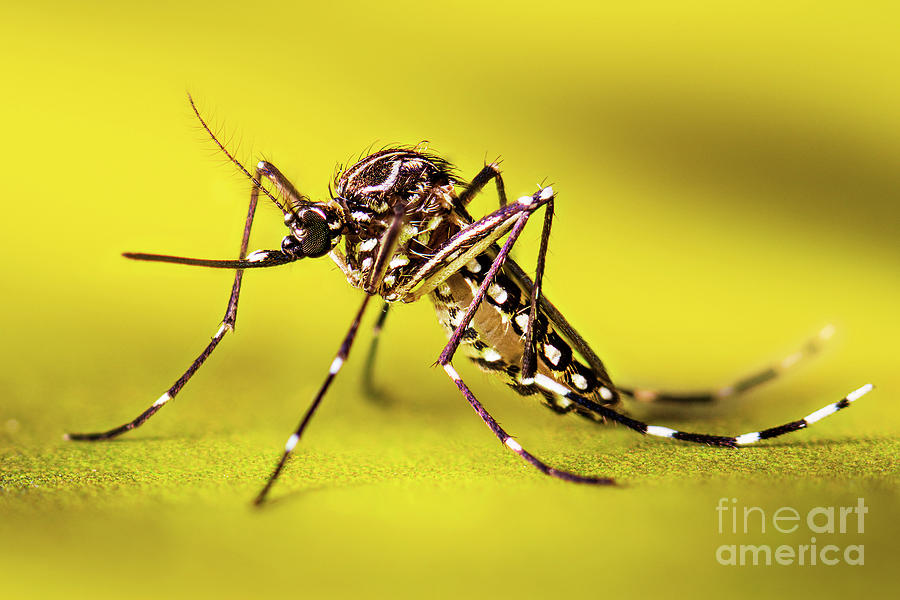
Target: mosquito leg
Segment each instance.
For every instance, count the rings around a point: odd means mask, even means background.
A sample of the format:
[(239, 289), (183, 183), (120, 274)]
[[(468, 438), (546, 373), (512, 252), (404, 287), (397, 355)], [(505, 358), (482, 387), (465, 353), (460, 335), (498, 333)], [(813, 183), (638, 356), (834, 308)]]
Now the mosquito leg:
[[(309, 422), (320, 404), (332, 381), (345, 362), (354, 341), (365, 310), (372, 295), (367, 293), (349, 329), (329, 370), (329, 374), (294, 432), (288, 440), (282, 455), (278, 463), (254, 501), (255, 505), (262, 505), (269, 491), (281, 472), (289, 456), (298, 442)], [(393, 219), (381, 239), (379, 245), (382, 249), (374, 262), (374, 267), (369, 279), (369, 285), (372, 290), (377, 290), (380, 286), (391, 255), (396, 248), (405, 220), (405, 207), (399, 202), (394, 208)]]
[(254, 501), (254, 504), (259, 505), (263, 503), (269, 491), (281, 472), (289, 456), (299, 441), (303, 433), (313, 416), (336, 375), (340, 370), (348, 356), (356, 335), (365, 310), (369, 301), (373, 297), (367, 294), (364, 299), (330, 367), (328, 375), (311, 403), (293, 434), (289, 437), (282, 455), (278, 463)]
[(554, 206), (552, 197), (547, 203), (542, 231), (541, 242), (537, 259), (536, 272), (526, 328), (526, 337), (522, 361), (521, 379), (526, 383), (532, 380), (536, 371), (534, 327), (542, 292), (542, 282), (545, 266), (545, 262), (552, 225)]
[(535, 378), (535, 384), (549, 392), (562, 396), (588, 410), (607, 419), (617, 422), (640, 433), (661, 437), (708, 445), (733, 447), (742, 446), (773, 438), (803, 429), (827, 416), (845, 408), (873, 389), (872, 384), (867, 384), (849, 393), (839, 401), (828, 405), (808, 415), (802, 419), (777, 426), (736, 436), (725, 436), (700, 433), (692, 433), (679, 431), (665, 427), (650, 425), (626, 416), (609, 407), (591, 401), (573, 392), (556, 381), (538, 374)]
[[(235, 330), (238, 302), (242, 285), (243, 268), (237, 268), (225, 314), (221, 325), (205, 348), (176, 382), (148, 408), (133, 420), (107, 431), (90, 433), (69, 433), (64, 435), (64, 439), (80, 441), (94, 441), (111, 439), (140, 426), (148, 420), (166, 404), (175, 397), (212, 353), (227, 332)], [(246, 258), (250, 234), (259, 196), (259, 187), (254, 184), (251, 190), (251, 196), (241, 241), (238, 260), (242, 261)], [(128, 257), (147, 260), (165, 260), (166, 262), (185, 261), (189, 264), (191, 259), (181, 259), (177, 257), (163, 257), (156, 255), (133, 254)], [(268, 254), (277, 254), (270, 252), (265, 256), (258, 252), (261, 262), (268, 258)], [(277, 260), (278, 265), (288, 260)], [(261, 174), (257, 169), (257, 177)], [(176, 259), (171, 261), (164, 259)]]
[(483, 188), (492, 178), (495, 181), (500, 207), (506, 206), (507, 202), (505, 188), (498, 163), (494, 162), (484, 166), (480, 172), (473, 178), (462, 192), (458, 196), (459, 205), (464, 208)]
[(778, 361), (727, 386), (717, 389), (692, 392), (672, 392), (640, 388), (625, 388), (617, 386), (618, 391), (641, 402), (664, 402), (693, 403), (710, 402), (727, 397), (738, 395), (776, 378), (801, 361), (817, 353), (821, 348), (824, 342), (833, 335), (834, 326), (828, 325), (812, 338), (799, 350)]
[(379, 341), (391, 304), (384, 301), (381, 311), (373, 328), (372, 339), (364, 366), (362, 383), (364, 392), (371, 397), (378, 398), (381, 396), (381, 392), (375, 387), (374, 376), (374, 369)]
[(377, 293), (388, 268), (390, 260), (397, 248), (403, 227), (406, 221), (405, 204), (399, 202), (394, 205), (394, 213), (391, 222), (377, 246), (379, 250), (369, 275), (367, 283), (363, 289), (368, 293)]
[(442, 366), (476, 412), (500, 441), (505, 446), (544, 474), (570, 482), (605, 485), (614, 484), (614, 480), (607, 478), (587, 477), (551, 467), (527, 451), (500, 426), (481, 404), (460, 377), (451, 364), (447, 363)]

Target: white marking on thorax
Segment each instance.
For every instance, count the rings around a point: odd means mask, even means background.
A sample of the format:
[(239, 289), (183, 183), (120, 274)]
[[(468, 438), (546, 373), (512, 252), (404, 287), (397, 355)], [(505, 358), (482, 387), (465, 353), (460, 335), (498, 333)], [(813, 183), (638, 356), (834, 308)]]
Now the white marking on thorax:
[(382, 192), (391, 188), (396, 182), (402, 162), (403, 161), (398, 160), (393, 161), (392, 170), (390, 174), (382, 183), (378, 185), (368, 186), (360, 189), (358, 193), (362, 195), (371, 192)]

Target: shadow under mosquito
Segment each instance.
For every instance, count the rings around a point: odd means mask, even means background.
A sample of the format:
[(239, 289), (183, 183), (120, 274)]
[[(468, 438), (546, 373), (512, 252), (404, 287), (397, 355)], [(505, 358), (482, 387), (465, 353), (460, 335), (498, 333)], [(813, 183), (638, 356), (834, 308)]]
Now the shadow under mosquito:
[(151, 442), (152, 443), (182, 443), (197, 442), (206, 438), (206, 436), (187, 436), (181, 434), (169, 436), (157, 435), (127, 437), (118, 437), (110, 439), (93, 441), (89, 440), (63, 440), (63, 443), (76, 447), (96, 447), (111, 444), (131, 444)]
[(355, 481), (353, 482), (338, 482), (322, 483), (298, 489), (287, 491), (275, 496), (270, 496), (261, 504), (253, 504), (249, 507), (255, 511), (274, 510), (274, 506), (283, 508), (293, 503), (299, 502), (305, 498), (314, 496), (319, 493), (339, 490), (363, 488), (373, 484), (375, 482), (361, 481)]
[(393, 407), (397, 404), (396, 397), (384, 388), (370, 385), (363, 385), (362, 392), (366, 400), (369, 405), (381, 408), (389, 408)]
[(887, 442), (891, 438), (847, 438), (807, 440), (773, 440), (769, 441), (764, 444), (758, 444), (744, 447), (740, 450), (754, 449), (775, 448), (790, 448), (801, 449), (806, 447), (813, 448), (840, 448), (845, 450), (849, 448), (861, 448), (870, 447), (882, 442)]

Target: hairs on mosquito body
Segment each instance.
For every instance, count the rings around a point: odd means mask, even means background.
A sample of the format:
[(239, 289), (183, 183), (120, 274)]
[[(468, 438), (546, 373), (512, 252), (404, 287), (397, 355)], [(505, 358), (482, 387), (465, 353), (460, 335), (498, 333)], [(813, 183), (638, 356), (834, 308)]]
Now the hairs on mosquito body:
[(329, 194), (333, 193), (331, 185), (336, 187), (341, 176), (346, 169), (355, 165), (364, 159), (381, 152), (390, 151), (406, 151), (418, 153), (449, 176), (454, 185), (465, 186), (469, 183), (460, 176), (456, 167), (449, 161), (427, 149), (428, 142), (424, 141), (417, 144), (401, 144), (397, 143), (383, 144), (379, 149), (374, 149), (378, 142), (373, 141), (362, 151), (347, 161), (338, 163), (333, 171), (332, 182), (329, 186)]

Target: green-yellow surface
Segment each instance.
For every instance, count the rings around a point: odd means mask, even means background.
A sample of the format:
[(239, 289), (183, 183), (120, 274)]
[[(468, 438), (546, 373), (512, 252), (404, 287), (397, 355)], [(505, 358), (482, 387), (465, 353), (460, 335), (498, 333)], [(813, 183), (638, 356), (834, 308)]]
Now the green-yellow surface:
[[(218, 1), (203, 4), (23, 3), (4, 9), (0, 29), (3, 77), (0, 107), (3, 274), (0, 278), (0, 597), (590, 597), (630, 595), (827, 598), (887, 596), (896, 579), (898, 415), (900, 116), (898, 10), (890, 3), (616, 3), (615, 7), (562, 3), (307, 3), (273, 6)], [(186, 103), (187, 90), (243, 162), (271, 159), (311, 198), (324, 198), (333, 169), (371, 147), (424, 140), (470, 176), (486, 161), (502, 155), (506, 186), (513, 199), (549, 182), (559, 194), (545, 289), (623, 383), (686, 389), (720, 384), (789, 353), (827, 322), (838, 331), (823, 353), (776, 383), (717, 405), (679, 410), (632, 407), (632, 413), (659, 425), (717, 433), (743, 433), (801, 417), (871, 380), (877, 389), (849, 409), (793, 436), (739, 451), (687, 446), (554, 415), (458, 361), (458, 368), (494, 415), (528, 448), (555, 466), (620, 479), (619, 488), (583, 488), (544, 478), (498, 445), (434, 363), (444, 339), (427, 302), (399, 307), (389, 319), (377, 373), (387, 400), (373, 403), (359, 389), (371, 311), (355, 350), (262, 512), (248, 505), (325, 374), (360, 297), (326, 258), (247, 275), (237, 329), (183, 392), (143, 429), (109, 444), (63, 443), (61, 433), (110, 427), (133, 417), (163, 392), (217, 328), (231, 282), (227, 272), (128, 262), (118, 254), (128, 250), (226, 258), (235, 254), (249, 186), (203, 137)], [(862, 565), (721, 566), (715, 550), (728, 544), (800, 545), (865, 546)], [(860, 497), (868, 508), (862, 533), (852, 515), (846, 533), (777, 532), (770, 519), (777, 509), (856, 506)], [(718, 531), (721, 498), (739, 508), (759, 506), (770, 517), (764, 534), (753, 514), (748, 532)], [(277, 248), (283, 233), (277, 208), (260, 209), (252, 248)], [(530, 266), (540, 231), (529, 227), (515, 256)], [(496, 206), (491, 193), (475, 203), (476, 213)]]

